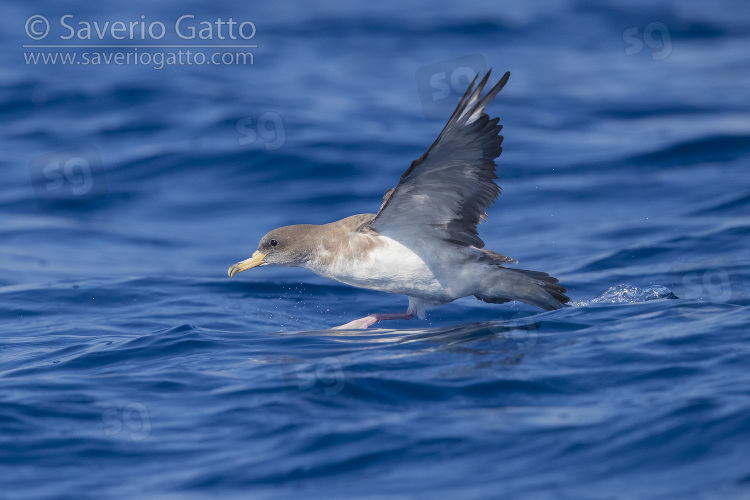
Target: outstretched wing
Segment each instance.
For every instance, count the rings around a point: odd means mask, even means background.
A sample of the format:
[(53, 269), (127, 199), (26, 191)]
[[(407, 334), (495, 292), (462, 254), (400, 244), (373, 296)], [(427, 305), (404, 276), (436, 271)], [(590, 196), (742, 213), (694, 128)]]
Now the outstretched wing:
[(396, 187), (386, 192), (382, 205), (378, 213), (368, 226), (379, 233), (387, 232), (394, 235), (425, 234), (460, 245), (482, 248), (485, 244), (478, 236), (477, 226), (486, 216), (486, 211), (500, 193), (500, 189), (494, 181), (496, 165), (494, 161), (502, 152), (499, 118), (490, 119), (483, 110), (504, 86), (510, 75), (508, 71), (483, 98), (481, 93), (490, 76), (489, 71), (474, 89), (475, 77), (446, 125), (432, 146), (405, 171)]

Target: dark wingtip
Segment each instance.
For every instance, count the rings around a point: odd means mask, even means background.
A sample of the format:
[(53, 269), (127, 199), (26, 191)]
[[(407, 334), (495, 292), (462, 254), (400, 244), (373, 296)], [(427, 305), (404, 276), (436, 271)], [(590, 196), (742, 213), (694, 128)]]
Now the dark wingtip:
[(481, 91), (484, 87), (488, 81), (492, 70), (490, 69), (485, 75), (482, 79), (478, 85), (476, 90), (474, 91), (478, 94), (482, 92)]
[(484, 108), (504, 87), (508, 81), (510, 76), (510, 72), (506, 71), (502, 78), (492, 87), (482, 99), (477, 106), (479, 108)]
[(479, 72), (477, 74), (471, 82), (468, 87), (466, 91), (459, 102), (459, 104), (464, 101), (466, 97), (470, 95), (473, 89), (474, 85), (476, 81), (479, 76)]

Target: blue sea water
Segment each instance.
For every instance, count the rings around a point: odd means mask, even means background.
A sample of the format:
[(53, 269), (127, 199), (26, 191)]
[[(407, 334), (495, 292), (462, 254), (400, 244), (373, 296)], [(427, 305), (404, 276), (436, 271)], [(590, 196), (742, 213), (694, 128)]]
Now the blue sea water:
[[(569, 498), (750, 498), (750, 255), (747, 250), (750, 219), (750, 9), (745, 1), (474, 2), (187, 2), (183, 4), (59, 2), (4, 2), (0, 60), (0, 169), (0, 498)], [(228, 266), (251, 255), (262, 235), (281, 224), (326, 222), (378, 209), (382, 195), (437, 136), (470, 73), (494, 67), (492, 81), (511, 70), (510, 81), (488, 110), (506, 126), (497, 180), (504, 190), (479, 232), (489, 248), (519, 259), (520, 268), (547, 271), (568, 287), (572, 306), (548, 313), (517, 303), (493, 305), (466, 298), (434, 310), (423, 320), (385, 322), (361, 333), (329, 329), (372, 312), (402, 312), (406, 298), (348, 287), (297, 269), (261, 268), (227, 279)], [(245, 64), (157, 64), (155, 58), (178, 49), (142, 45), (192, 44), (194, 53), (253, 54)], [(82, 62), (96, 54), (148, 57), (148, 63), (35, 63), (29, 54), (73, 54)], [(252, 21), (255, 31), (250, 40), (219, 38), (216, 20)], [(120, 31), (80, 33), (86, 23), (135, 22), (135, 39), (118, 39)], [(182, 33), (214, 22), (212, 37), (183, 39), (174, 25), (185, 14)], [(168, 33), (155, 41), (138, 29), (158, 22)], [(257, 45), (251, 48), (207, 47), (216, 44)]]

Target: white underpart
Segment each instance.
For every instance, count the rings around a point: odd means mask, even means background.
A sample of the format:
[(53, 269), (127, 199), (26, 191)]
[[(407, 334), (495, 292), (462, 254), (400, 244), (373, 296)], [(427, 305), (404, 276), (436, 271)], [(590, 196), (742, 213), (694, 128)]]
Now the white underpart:
[(354, 286), (409, 296), (409, 311), (423, 318), (426, 309), (475, 293), (481, 281), (485, 266), (480, 264), (466, 265), (466, 261), (474, 261), (470, 254), (478, 250), (471, 248), (461, 251), (432, 242), (410, 241), (405, 244), (383, 235), (373, 236), (353, 232), (350, 238), (374, 238), (382, 243), (356, 259), (349, 251), (343, 251), (326, 266), (314, 260), (308, 263), (306, 267), (319, 275)]

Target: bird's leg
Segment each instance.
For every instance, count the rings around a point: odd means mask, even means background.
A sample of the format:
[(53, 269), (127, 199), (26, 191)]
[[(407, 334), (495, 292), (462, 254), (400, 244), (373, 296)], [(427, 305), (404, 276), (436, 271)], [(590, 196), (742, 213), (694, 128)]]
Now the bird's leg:
[(333, 328), (334, 329), (346, 330), (353, 329), (365, 329), (377, 322), (385, 320), (396, 320), (400, 319), (407, 320), (414, 317), (414, 313), (409, 311), (405, 313), (381, 313), (371, 314), (367, 316)]

